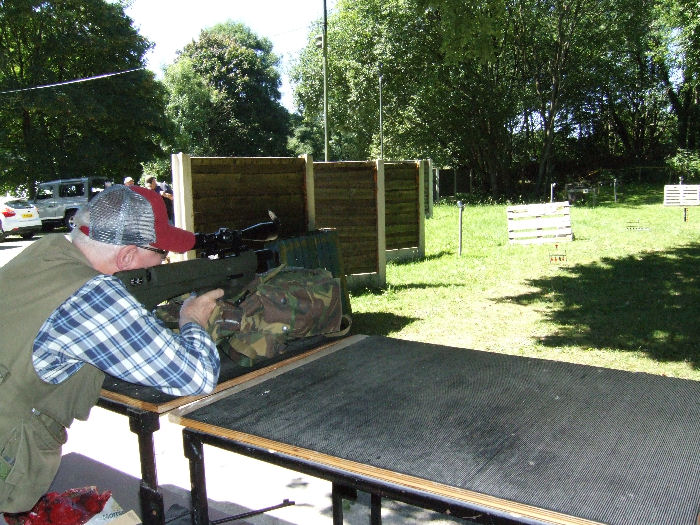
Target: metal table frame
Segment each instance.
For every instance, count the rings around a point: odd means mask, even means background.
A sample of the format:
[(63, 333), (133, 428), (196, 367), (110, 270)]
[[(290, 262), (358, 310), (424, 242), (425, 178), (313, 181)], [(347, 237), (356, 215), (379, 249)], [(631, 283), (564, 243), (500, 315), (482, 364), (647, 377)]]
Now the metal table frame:
[(190, 470), (192, 509), (192, 524), (197, 525), (209, 525), (203, 444), (209, 445), (332, 482), (332, 513), (334, 525), (343, 525), (343, 513), (342, 500), (349, 496), (352, 491), (359, 490), (370, 494), (371, 498), (369, 524), (374, 525), (381, 525), (381, 498), (389, 499), (454, 516), (471, 519), (478, 523), (496, 525), (527, 524), (536, 524), (541, 522), (524, 519), (515, 520), (506, 514), (489, 508), (448, 498), (435, 494), (391, 483), (378, 478), (372, 478), (321, 463), (291, 456), (268, 449), (193, 429), (185, 428), (183, 432), (184, 453), (189, 462)]
[(137, 435), (141, 470), (141, 478), (139, 492), (139, 498), (142, 518), (144, 525), (163, 525), (165, 520), (163, 496), (158, 486), (153, 435), (160, 428), (159, 413), (132, 407), (124, 403), (101, 397), (96, 405), (100, 407), (124, 415), (128, 417), (130, 430)]

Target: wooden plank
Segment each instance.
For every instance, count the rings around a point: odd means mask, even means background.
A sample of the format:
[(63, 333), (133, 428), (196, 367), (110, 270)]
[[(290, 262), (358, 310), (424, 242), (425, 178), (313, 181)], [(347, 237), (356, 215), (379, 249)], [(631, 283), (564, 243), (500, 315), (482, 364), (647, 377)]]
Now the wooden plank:
[(317, 213), (317, 226), (320, 228), (335, 228), (342, 232), (352, 228), (359, 230), (362, 229), (376, 233), (377, 229), (376, 224), (376, 219), (375, 215), (369, 214), (346, 215), (338, 214)]
[(389, 233), (392, 237), (401, 236), (407, 236), (412, 238), (412, 243), (416, 238), (417, 240), (418, 228), (417, 224), (413, 224), (397, 223), (398, 224), (387, 225), (386, 229), (389, 236)]
[(392, 217), (394, 218), (399, 217), (403, 220), (407, 220), (418, 223), (419, 211), (415, 201), (411, 202), (402, 201), (400, 202), (387, 202), (386, 209), (387, 218)]
[(327, 202), (332, 205), (333, 201), (342, 202), (347, 202), (349, 201), (356, 202), (360, 201), (365, 202), (372, 202), (374, 206), (376, 192), (374, 188), (367, 188), (357, 187), (345, 189), (337, 187), (333, 188), (326, 186), (320, 186), (316, 185), (316, 202)]
[(264, 174), (256, 177), (246, 176), (219, 176), (212, 178), (193, 177), (192, 184), (193, 184), (192, 193), (194, 199), (227, 195), (260, 195), (294, 193), (304, 193), (304, 177), (300, 174), (292, 174), (283, 173), (274, 175)]
[(510, 218), (520, 218), (557, 215), (570, 215), (570, 206), (568, 202), (557, 203), (511, 206), (507, 208), (507, 216)]
[(194, 208), (195, 212), (201, 211), (214, 213), (218, 210), (262, 210), (263, 214), (267, 209), (274, 209), (275, 205), (279, 208), (285, 207), (299, 210), (303, 210), (305, 205), (304, 194), (276, 194), (272, 193), (270, 194), (257, 196), (247, 195), (222, 195), (218, 197), (213, 197), (199, 198), (194, 201)]
[(199, 157), (192, 157), (192, 168), (193, 174), (252, 174), (289, 172), (300, 173), (304, 171), (305, 167), (305, 162), (303, 158), (289, 157), (209, 157), (205, 158)]
[(328, 176), (321, 177), (316, 175), (314, 179), (316, 185), (320, 188), (337, 189), (359, 189), (363, 188), (370, 189), (374, 189), (376, 185), (374, 173), (353, 173), (352, 176), (346, 176), (340, 173), (336, 174), (332, 177)]
[(541, 230), (565, 228), (570, 227), (570, 217), (539, 217), (539, 218), (519, 220), (512, 220), (508, 222), (508, 227), (509, 231), (530, 230)]
[(555, 229), (531, 229), (519, 231), (509, 231), (510, 238), (546, 237), (549, 236), (572, 235), (572, 228), (569, 226)]
[(336, 173), (336, 174), (340, 173), (358, 171), (368, 171), (373, 172), (376, 170), (376, 166), (375, 162), (369, 161), (345, 161), (341, 162), (314, 162), (314, 172), (318, 175), (324, 175), (329, 172)]
[(202, 431), (210, 434), (253, 446), (263, 450), (273, 451), (293, 457), (339, 469), (370, 479), (374, 479), (420, 491), (506, 513), (510, 516), (529, 519), (557, 525), (603, 525), (586, 519), (562, 514), (557, 512), (503, 499), (488, 495), (423, 479), (413, 476), (351, 461), (322, 453), (243, 433), (188, 419), (184, 417), (173, 421), (189, 428)]
[(409, 205), (414, 208), (417, 208), (418, 192), (416, 187), (414, 190), (410, 191), (405, 190), (399, 191), (387, 192), (386, 197), (386, 201), (387, 205), (401, 204), (405, 204)]
[(520, 245), (538, 244), (553, 243), (558, 242), (571, 241), (574, 239), (570, 236), (552, 237), (545, 237), (522, 239), (511, 239), (510, 242), (512, 244), (522, 244)]

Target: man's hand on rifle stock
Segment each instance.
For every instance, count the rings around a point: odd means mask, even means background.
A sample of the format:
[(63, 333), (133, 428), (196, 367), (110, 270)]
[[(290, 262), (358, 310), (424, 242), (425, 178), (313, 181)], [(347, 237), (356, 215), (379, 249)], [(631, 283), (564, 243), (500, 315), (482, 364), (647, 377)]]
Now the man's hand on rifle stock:
[(224, 291), (219, 288), (210, 291), (198, 296), (193, 295), (185, 300), (180, 310), (179, 323), (181, 329), (187, 322), (194, 322), (206, 328), (209, 319), (216, 305), (216, 300), (220, 298), (224, 295)]

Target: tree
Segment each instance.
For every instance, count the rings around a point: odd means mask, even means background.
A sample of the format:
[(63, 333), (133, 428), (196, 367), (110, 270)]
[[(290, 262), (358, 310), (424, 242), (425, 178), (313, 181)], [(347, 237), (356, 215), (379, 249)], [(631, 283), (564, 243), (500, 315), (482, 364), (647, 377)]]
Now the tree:
[[(329, 71), (329, 117), (332, 159), (362, 159), (379, 155), (379, 117), (377, 80), (380, 69), (383, 77), (384, 158), (432, 157), (438, 164), (469, 171), (477, 189), (500, 195), (542, 194), (548, 183), (576, 179), (597, 168), (623, 162), (660, 164), (672, 147), (671, 121), (678, 119), (678, 137), (690, 144), (697, 135), (698, 69), (698, 3), (691, 0), (386, 0), (339, 0), (328, 27)], [(315, 29), (293, 70), (296, 98), (307, 126), (315, 127), (322, 116), (321, 55), (314, 43)], [(666, 4), (667, 17), (659, 17), (658, 9)], [(669, 102), (673, 105), (675, 116), (668, 113)]]
[(700, 150), (700, 4), (695, 0), (660, 0), (657, 7), (657, 21), (656, 25), (658, 46), (654, 49), (673, 112), (677, 120), (676, 138), (680, 148), (691, 150)]
[(280, 76), (277, 70), (279, 62), (268, 39), (256, 37), (244, 24), (229, 22), (202, 31), (198, 39), (186, 45), (174, 63), (166, 69), (164, 82), (168, 91), (167, 115), (175, 124), (176, 134), (171, 144), (166, 147), (173, 152), (182, 151), (195, 155), (273, 156), (287, 154), (287, 140), (289, 132), (289, 114), (280, 102)]
[[(15, 91), (0, 95), (0, 154), (3, 160), (2, 184), (7, 190), (19, 186), (32, 193), (37, 181), (88, 174), (103, 175), (119, 180), (126, 174), (139, 175), (142, 164), (159, 152), (158, 141), (165, 128), (163, 116), (163, 91), (150, 72), (143, 71), (143, 57), (150, 44), (135, 31), (121, 4), (97, 0), (5, 0), (0, 3), (0, 91)], [(128, 70), (136, 71), (89, 81), (72, 83), (41, 89), (32, 88)]]

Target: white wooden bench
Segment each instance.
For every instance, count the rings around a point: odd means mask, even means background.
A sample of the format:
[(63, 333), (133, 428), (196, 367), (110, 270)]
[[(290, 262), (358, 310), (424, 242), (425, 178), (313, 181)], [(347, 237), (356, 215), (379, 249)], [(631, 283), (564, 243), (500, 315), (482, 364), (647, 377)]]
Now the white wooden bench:
[(684, 207), (700, 205), (700, 185), (664, 185), (664, 206), (680, 206)]
[(568, 201), (541, 204), (533, 204), (509, 206), (507, 210), (507, 219), (509, 242), (513, 244), (535, 244), (552, 243), (573, 240), (573, 235), (570, 218), (570, 205)]

